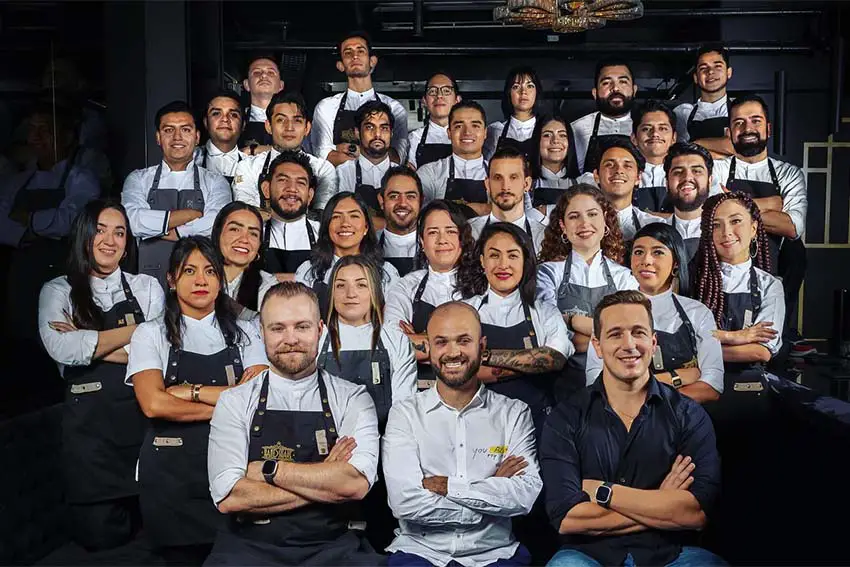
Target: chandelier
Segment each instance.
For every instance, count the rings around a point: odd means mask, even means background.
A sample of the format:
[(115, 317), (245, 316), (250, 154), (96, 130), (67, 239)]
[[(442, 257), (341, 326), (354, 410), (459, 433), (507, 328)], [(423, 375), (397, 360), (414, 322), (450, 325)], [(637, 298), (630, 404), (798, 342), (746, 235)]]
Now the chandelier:
[(643, 5), (641, 0), (506, 0), (506, 5), (494, 8), (494, 20), (509, 24), (519, 24), (528, 29), (543, 30), (551, 30), (558, 33), (580, 32), (603, 27), (608, 20), (620, 21), (640, 18), (643, 14)]

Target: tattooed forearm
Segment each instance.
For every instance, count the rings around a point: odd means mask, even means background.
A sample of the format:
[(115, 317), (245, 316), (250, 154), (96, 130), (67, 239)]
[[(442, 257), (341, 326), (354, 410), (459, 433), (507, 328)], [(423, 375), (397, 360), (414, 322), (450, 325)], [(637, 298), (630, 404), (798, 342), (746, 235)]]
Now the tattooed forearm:
[(530, 349), (499, 349), (491, 351), (488, 366), (504, 368), (527, 374), (536, 374), (560, 370), (566, 364), (566, 359), (563, 354), (553, 348), (544, 346)]

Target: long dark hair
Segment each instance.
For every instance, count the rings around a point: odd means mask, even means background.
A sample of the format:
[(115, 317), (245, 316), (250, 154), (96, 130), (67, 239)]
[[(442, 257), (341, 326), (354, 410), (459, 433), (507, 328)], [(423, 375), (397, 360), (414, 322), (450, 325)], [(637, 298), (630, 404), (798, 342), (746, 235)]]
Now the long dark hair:
[(498, 234), (508, 234), (520, 246), (523, 256), (523, 271), (518, 286), (521, 298), (526, 305), (533, 306), (535, 298), (537, 265), (532, 241), (530, 236), (522, 229), (511, 223), (503, 222), (496, 222), (485, 226), (475, 245), (475, 255), (478, 260), (475, 264), (462, 264), (459, 270), (457, 278), (462, 297), (466, 299), (475, 295), (481, 295), (487, 292), (489, 284), (483, 267), (480, 258), (485, 254), (486, 244), (492, 237)]
[(416, 270), (428, 268), (429, 264), (427, 257), (421, 243), (423, 239), (426, 220), (431, 213), (438, 211), (444, 211), (449, 215), (452, 222), (458, 227), (461, 250), (461, 254), (456, 265), (471, 261), (478, 262), (477, 258), (474, 254), (475, 240), (472, 234), (471, 227), (458, 207), (453, 203), (443, 200), (434, 200), (423, 207), (420, 213), (417, 225), (417, 239), (415, 260), (414, 264)]
[[(201, 236), (191, 236), (180, 239), (176, 244), (170, 256), (168, 274), (174, 283), (178, 279), (180, 271), (191, 253), (197, 250), (209, 261), (220, 283), (220, 289), (215, 301), (214, 311), (216, 320), (227, 345), (235, 345), (245, 338), (244, 332), (238, 327), (237, 322), (238, 313), (233, 302), (226, 294), (224, 288), (226, 280), (223, 261), (219, 251), (209, 238)], [(166, 294), (165, 311), (164, 318), (168, 343), (179, 349), (182, 348), (182, 335), (183, 327), (182, 314), (175, 289), (171, 289)]]
[(716, 323), (720, 326), (725, 308), (725, 300), (722, 287), (722, 276), (720, 262), (713, 241), (713, 225), (716, 211), (720, 204), (729, 200), (737, 200), (749, 213), (753, 222), (758, 222), (755, 240), (757, 249), (752, 259), (755, 266), (770, 273), (771, 265), (768, 239), (758, 207), (748, 194), (740, 192), (730, 192), (713, 196), (704, 202), (701, 223), (701, 234), (699, 246), (694, 260), (696, 268), (696, 278), (695, 297), (709, 308), (714, 315)]
[(100, 215), (104, 210), (113, 209), (121, 213), (126, 229), (126, 245), (123, 257), (119, 263), (119, 270), (135, 264), (135, 244), (126, 210), (118, 201), (99, 199), (87, 203), (73, 221), (70, 233), (70, 252), (67, 263), (67, 280), (71, 288), (70, 295), (74, 325), (79, 329), (102, 330), (104, 323), (102, 310), (95, 304), (89, 278), (95, 270), (93, 255), (93, 244)]
[[(261, 275), (263, 252), (262, 248), (264, 224), (262, 217), (258, 209), (252, 205), (241, 201), (233, 201), (221, 209), (217, 215), (212, 229), (211, 238), (222, 257), (224, 263), (224, 255), (221, 249), (221, 237), (227, 219), (232, 213), (243, 210), (252, 212), (256, 217), (260, 225), (260, 247), (256, 257), (243, 272), (242, 278), (236, 300), (238, 304), (252, 311), (258, 311), (258, 292), (262, 282)], [(226, 277), (222, 282), (222, 287), (226, 286)]]
[(504, 83), (501, 104), (501, 109), (505, 120), (508, 121), (513, 114), (514, 110), (510, 96), (513, 85), (519, 82), (526, 77), (535, 85), (535, 102), (531, 113), (536, 116), (538, 114), (540, 105), (540, 98), (543, 94), (542, 84), (535, 70), (529, 66), (520, 66), (510, 69)]
[(691, 286), (688, 262), (688, 256), (684, 242), (678, 231), (669, 224), (658, 222), (653, 222), (641, 228), (636, 234), (634, 239), (635, 243), (641, 237), (649, 237), (658, 241), (670, 250), (674, 259), (673, 272), (678, 281), (678, 294), (689, 297), (691, 292)]
[(333, 297), (334, 283), (339, 272), (343, 267), (355, 265), (362, 267), (369, 282), (371, 300), (372, 304), (370, 320), (373, 326), (371, 346), (373, 352), (378, 342), (382, 326), (384, 305), (384, 296), (381, 283), (382, 277), (380, 268), (370, 259), (362, 255), (354, 255), (341, 258), (333, 268), (330, 279), (328, 329), (334, 355), (339, 364), (339, 354), (341, 346), (339, 332), (339, 317)]
[(318, 281), (323, 281), (326, 274), (333, 264), (334, 252), (334, 245), (330, 237), (330, 222), (333, 214), (339, 202), (348, 198), (353, 199), (364, 216), (367, 227), (367, 232), (360, 244), (359, 254), (365, 256), (374, 262), (382, 273), (383, 263), (382, 252), (375, 235), (373, 223), (368, 211), (368, 207), (363, 199), (354, 192), (344, 191), (335, 194), (327, 203), (323, 209), (319, 234), (311, 255), (311, 268), (314, 278)]
[(622, 234), (617, 217), (617, 212), (597, 187), (588, 184), (580, 183), (564, 191), (550, 215), (550, 221), (545, 230), (539, 258), (539, 262), (567, 260), (572, 250), (572, 244), (564, 237), (560, 224), (571, 200), (578, 195), (587, 195), (594, 199), (598, 204), (603, 212), (607, 234), (603, 236), (601, 243), (602, 252), (608, 258), (618, 263), (622, 263), (625, 251), (625, 247)]
[(563, 124), (567, 132), (568, 140), (568, 146), (566, 155), (562, 164), (562, 168), (569, 170), (570, 159), (575, 154), (570, 125), (569, 121), (559, 114), (548, 113), (537, 117), (532, 135), (532, 140), (534, 140), (534, 155), (536, 159), (531, 160), (532, 175), (534, 179), (538, 179), (542, 177), (542, 158), (540, 154), (540, 145), (542, 138), (542, 132), (545, 125), (554, 121)]

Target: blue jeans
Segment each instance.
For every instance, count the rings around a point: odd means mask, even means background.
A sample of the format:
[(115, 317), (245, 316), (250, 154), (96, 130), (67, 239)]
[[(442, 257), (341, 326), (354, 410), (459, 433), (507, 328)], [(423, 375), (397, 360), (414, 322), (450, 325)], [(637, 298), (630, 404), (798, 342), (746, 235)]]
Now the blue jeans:
[[(403, 552), (393, 552), (388, 559), (388, 567), (433, 567), (432, 564), (425, 559), (417, 555)], [(500, 559), (490, 564), (486, 567), (523, 567), (531, 564), (531, 557), (529, 552), (524, 546), (520, 544), (512, 558)], [(457, 567), (461, 565), (455, 561), (450, 561), (447, 567)]]
[[(702, 548), (690, 546), (684, 546), (679, 556), (665, 567), (716, 567), (728, 565), (720, 557)], [(600, 563), (584, 553), (570, 549), (560, 549), (547, 564), (547, 567), (601, 567)], [(628, 553), (622, 567), (636, 567), (632, 556)]]

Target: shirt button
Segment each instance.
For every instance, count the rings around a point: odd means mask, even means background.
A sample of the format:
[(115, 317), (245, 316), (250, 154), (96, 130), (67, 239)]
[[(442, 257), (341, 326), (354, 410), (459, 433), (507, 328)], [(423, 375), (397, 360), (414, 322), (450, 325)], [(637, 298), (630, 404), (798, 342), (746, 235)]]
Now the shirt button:
[(619, 483), (624, 484), (626, 481), (626, 479), (624, 478), (620, 478), (619, 481)]

